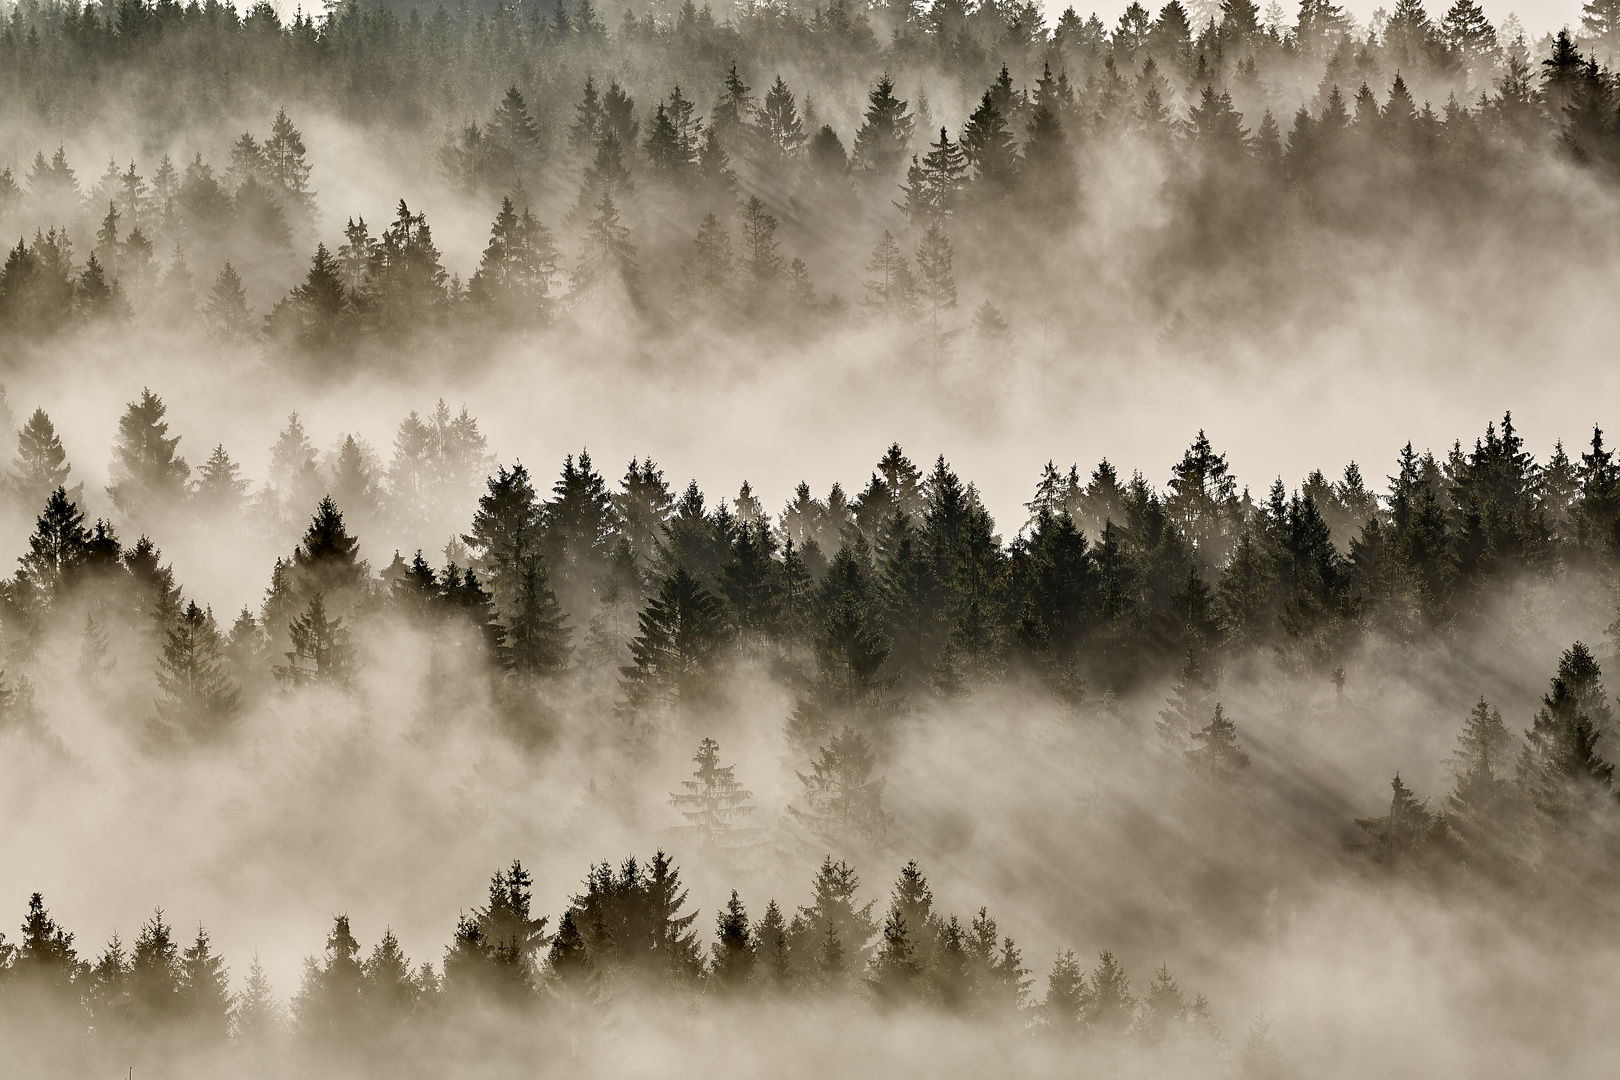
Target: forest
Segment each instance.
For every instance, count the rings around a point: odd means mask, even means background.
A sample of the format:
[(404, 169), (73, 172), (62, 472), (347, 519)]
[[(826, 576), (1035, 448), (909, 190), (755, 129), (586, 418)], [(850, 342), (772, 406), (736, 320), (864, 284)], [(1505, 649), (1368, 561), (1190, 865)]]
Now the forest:
[(0, 1076), (706, 1075), (1280, 1077), (1613, 1075), (1620, 729), (1604, 679), (1620, 662), (1620, 459), (1610, 444), (1620, 213), (1620, 1), (1590, 0), (1563, 26), (1490, 19), (1475, 0), (1353, 12), (1328, 1), (1178, 0), (1091, 15), (1012, 0), (330, 2), (315, 11), (195, 0), (0, 0), (0, 600), (0, 1072)]

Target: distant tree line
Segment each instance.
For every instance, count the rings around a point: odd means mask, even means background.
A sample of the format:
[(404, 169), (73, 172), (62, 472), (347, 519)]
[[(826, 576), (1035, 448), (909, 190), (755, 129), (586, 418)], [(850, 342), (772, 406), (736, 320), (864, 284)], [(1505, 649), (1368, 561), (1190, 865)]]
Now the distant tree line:
[[(157, 692), (142, 739), (154, 753), (232, 740), (246, 708), (276, 689), (347, 694), (367, 677), (367, 641), (403, 622), (430, 642), (425, 708), (448, 715), (468, 706), (455, 677), (481, 684), (513, 737), (537, 744), (554, 737), (557, 709), (584, 708), (600, 741), (630, 755), (712, 735), (713, 715), (732, 703), (738, 670), (756, 669), (792, 702), (777, 721), (801, 788), (784, 823), (802, 847), (865, 861), (891, 850), (893, 817), (883, 805), (885, 767), (909, 726), (927, 711), (1011, 685), (1037, 685), (1070, 715), (1109, 714), (1123, 697), (1170, 690), (1156, 726), (1162, 744), (1214, 790), (1236, 792), (1254, 783), (1226, 690), (1275, 675), (1296, 686), (1355, 690), (1368, 656), (1519, 634), (1534, 614), (1529, 591), (1545, 588), (1599, 623), (1612, 618), (1620, 549), (1620, 467), (1598, 428), (1573, 459), (1559, 442), (1544, 463), (1529, 455), (1510, 415), (1439, 457), (1403, 446), (1380, 496), (1352, 462), (1335, 482), (1314, 471), (1293, 491), (1279, 479), (1256, 501), (1201, 432), (1159, 488), (1104, 461), (1087, 475), (1047, 464), (1012, 538), (1001, 535), (976, 490), (940, 458), (925, 473), (892, 445), (853, 496), (837, 483), (821, 498), (803, 484), (774, 516), (745, 483), (734, 499), (711, 504), (693, 480), (677, 493), (650, 459), (634, 459), (613, 487), (585, 451), (568, 457), (548, 493), (521, 463), (497, 467), (474, 499), (475, 479), (491, 462), (474, 418), (441, 405), (428, 420), (406, 418), (387, 470), (351, 435), (320, 465), (295, 415), (272, 454), (272, 481), (254, 500), (222, 446), (192, 484), (160, 398), (146, 390), (119, 422), (109, 517), (280, 538), (287, 525), (264, 507), (316, 505), (301, 538), (273, 566), (263, 603), (225, 624), (185, 594), (151, 538), (127, 546), (109, 518), (86, 521), (61, 443), (41, 409), (20, 430), (9, 486), (15, 498), (44, 501), (17, 572), (0, 586), (0, 621), (10, 674), (0, 706), (8, 725), (38, 726), (31, 679), (59, 642), (78, 641), (77, 677), (92, 690), (130, 677)], [(1459, 750), (1450, 805), (1437, 815), (1398, 782), (1390, 816), (1364, 822), (1384, 863), (1450, 859), (1533, 883), (1531, 868), (1584, 828), (1614, 828), (1613, 727), (1596, 653), (1574, 645), (1522, 742), (1482, 703)], [(747, 796), (710, 741), (680, 803), (706, 841), (748, 862)], [(477, 508), (437, 562), (418, 550), (374, 570), (333, 491), (379, 529), (431, 528), (460, 497)]]
[[(688, 4), (666, 22), (632, 14), (610, 32), (591, 8), (498, 7), (400, 19), (388, 6), (350, 1), (317, 22), (302, 14), (285, 27), (267, 3), (242, 16), (223, 6), (18, 4), (0, 38), (0, 76), (59, 123), (75, 112), (69, 87), (95, 98), (103, 69), (140, 82), (159, 64), (172, 114), (206, 107), (173, 85), (242, 69), (277, 98), (294, 94), (294, 70), (342, 88), (331, 96), (361, 121), (421, 127), (434, 107), (418, 95), (462, 103), (440, 157), (453, 179), (496, 210), (483, 257), (465, 278), (444, 266), (423, 209), (402, 202), (382, 229), (349, 215), (340, 241), (316, 243), (301, 282), (256, 309), (241, 271), (273, 264), (277, 292), (313, 235), (315, 193), (302, 135), (282, 109), (262, 139), (244, 132), (219, 173), (200, 155), (147, 167), (113, 161), (95, 184), (82, 184), (62, 149), (40, 151), (26, 168), (0, 170), (0, 219), (30, 223), (0, 270), (0, 325), (28, 337), (99, 319), (138, 317), (206, 329), (221, 341), (264, 338), (325, 355), (459, 320), (505, 327), (543, 325), (609, 293), (651, 318), (703, 319), (792, 333), (856, 318), (923, 323), (927, 347), (943, 353), (965, 328), (983, 349), (1005, 330), (1004, 311), (1051, 274), (1069, 225), (1082, 221), (1087, 182), (1143, 148), (1164, 163), (1153, 190), (1171, 211), (1149, 246), (1176, 275), (1213, 273), (1311, 229), (1327, 243), (1338, 233), (1404, 235), (1411, 215), (1443, 224), (1463, 203), (1499, 221), (1536, 198), (1528, 162), (1553, 155), (1607, 176), (1620, 164), (1620, 98), (1608, 69), (1620, 17), (1593, 0), (1580, 39), (1566, 30), (1533, 46), (1509, 26), (1500, 36), (1471, 0), (1458, 0), (1437, 24), (1412, 0), (1371, 28), (1356, 28), (1337, 6), (1307, 0), (1294, 24), (1262, 19), (1251, 0), (1231, 0), (1201, 26), (1174, 0), (1154, 17), (1134, 3), (1112, 32), (1067, 10), (1049, 32), (1035, 4), (933, 5), (928, 11), (838, 3), (811, 18), (787, 5), (756, 5), (724, 19)], [(949, 81), (961, 103), (942, 124), (924, 95), (901, 86)], [(858, 122), (842, 133), (818, 115), (811, 98), (859, 101)], [(778, 72), (789, 55), (815, 91), (793, 89)], [(671, 246), (665, 222), (681, 221), (691, 239)], [(1030, 281), (1016, 268), (1032, 250), (1042, 270)], [(198, 63), (193, 55), (233, 56), (231, 64)], [(963, 291), (982, 299), (955, 314)]]
[(36, 892), (14, 942), (0, 936), (0, 1025), (20, 1052), (14, 1063), (94, 1067), (144, 1049), (153, 1065), (184, 1055), (199, 1059), (233, 1050), (247, 1057), (292, 1053), (353, 1067), (431, 1048), (454, 1027), (499, 1030), (515, 1020), (586, 1032), (616, 1002), (654, 994), (661, 1000), (816, 1002), (863, 999), (879, 1010), (931, 1009), (978, 1023), (1026, 1028), (1035, 1037), (1089, 1042), (1102, 1048), (1185, 1055), (1212, 1064), (1229, 1057), (1240, 1071), (1281, 1063), (1261, 1024), (1235, 1054), (1213, 1023), (1205, 998), (1187, 996), (1164, 966), (1137, 995), (1117, 957), (1106, 951), (1087, 973), (1070, 950), (1056, 957), (1043, 997), (1034, 998), (1019, 949), (983, 908), (968, 923), (936, 911), (931, 890), (915, 861), (902, 868), (882, 917), (855, 898), (860, 880), (850, 865), (825, 859), (813, 877), (811, 902), (787, 915), (774, 900), (752, 918), (735, 890), (716, 915), (712, 941), (704, 945), (677, 866), (661, 850), (651, 860), (594, 866), (556, 925), (532, 912), (531, 876), (518, 860), (492, 875), (486, 903), (461, 917), (439, 963), (412, 964), (391, 929), (367, 952), (346, 915), (336, 915), (321, 952), (306, 958), (301, 984), (288, 1005), (277, 996), (256, 954), (234, 992), (229, 970), (204, 927), (182, 936), (158, 909), (129, 943), (115, 933), (95, 958), (81, 955), (73, 934), (56, 922)]

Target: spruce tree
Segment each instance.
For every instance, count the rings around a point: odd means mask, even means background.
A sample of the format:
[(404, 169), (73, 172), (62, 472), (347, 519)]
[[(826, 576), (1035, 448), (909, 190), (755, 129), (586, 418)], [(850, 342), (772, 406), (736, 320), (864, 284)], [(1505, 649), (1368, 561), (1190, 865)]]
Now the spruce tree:
[(59, 485), (49, 497), (36, 523), (35, 531), (29, 538), (29, 551), (20, 558), (22, 578), (48, 602), (58, 597), (74, 583), (76, 571), (89, 556), (91, 535), (84, 527), (84, 516)]
[(876, 758), (864, 736), (846, 724), (811, 760), (809, 773), (796, 773), (801, 785), (801, 806), (788, 806), (789, 815), (812, 836), (813, 842), (840, 854), (873, 855), (885, 852), (894, 816), (883, 809), (882, 800), (885, 778), (873, 778)]
[(1222, 705), (1217, 701), (1212, 719), (1204, 727), (1191, 733), (1193, 747), (1185, 752), (1185, 758), (1190, 771), (1214, 784), (1227, 788), (1234, 788), (1241, 784), (1250, 762), (1249, 756), (1239, 744), (1234, 723), (1225, 716)]
[(239, 275), (228, 260), (217, 276), (203, 308), (204, 322), (211, 337), (220, 342), (235, 343), (246, 340), (253, 332), (255, 323), (253, 311), (248, 303), (245, 288)]
[(730, 637), (720, 602), (682, 567), (678, 568), (664, 579), (659, 591), (639, 616), (639, 632), (630, 645), (632, 664), (621, 668), (626, 711), (655, 723), (666, 717), (688, 714), (705, 703), (711, 702), (718, 691), (717, 668), (721, 652)]
[(752, 981), (757, 961), (757, 943), (752, 932), (746, 911), (734, 888), (727, 903), (717, 915), (716, 942), (711, 946), (712, 954), (709, 977), (717, 992), (724, 995), (735, 995), (744, 991)]
[(229, 976), (223, 957), (214, 952), (207, 933), (200, 924), (194, 941), (180, 953), (178, 961), (179, 977), (178, 1006), (190, 1037), (200, 1046), (221, 1045), (226, 1041), (230, 1028), (232, 997), (229, 987)]
[(633, 303), (638, 295), (640, 270), (636, 262), (636, 248), (630, 241), (630, 230), (620, 223), (618, 209), (610, 191), (604, 190), (587, 227), (587, 234), (582, 240), (583, 249), (573, 274), (571, 286), (574, 295), (580, 297), (592, 295), (611, 282), (616, 282)]
[(293, 648), (284, 654), (288, 663), (273, 667), (274, 674), (287, 689), (315, 686), (347, 687), (352, 677), (354, 654), (348, 629), (342, 625), (343, 619), (328, 619), (322, 593), (317, 592), (311, 597), (307, 609), (289, 625), (288, 631)]
[(162, 739), (202, 743), (215, 742), (227, 734), (240, 708), (239, 693), (227, 674), (223, 646), (211, 612), (202, 610), (193, 600), (167, 634), (156, 675), (161, 696), (156, 703), (155, 733)]
[(908, 263), (891, 233), (885, 229), (866, 267), (871, 276), (863, 283), (867, 296), (861, 303), (875, 314), (886, 319), (899, 319), (911, 315), (916, 309), (916, 284)]
[(54, 490), (65, 485), (71, 469), (54, 426), (42, 408), (37, 408), (18, 433), (17, 459), (11, 474), (11, 487), (22, 508), (31, 511), (47, 502)]
[(742, 865), (763, 842), (763, 830), (746, 824), (756, 807), (748, 801), (753, 797), (734, 777), (735, 766), (719, 766), (719, 743), (706, 737), (700, 744), (693, 760), (697, 766), (692, 779), (680, 782), (685, 792), (670, 794), (670, 804), (680, 812), (686, 824), (677, 828), (679, 832), (694, 839), (700, 850), (717, 856), (733, 867)]
[(222, 444), (217, 444), (206, 461), (197, 471), (197, 480), (193, 492), (193, 499), (215, 515), (235, 515), (241, 508), (251, 481), (241, 478), (241, 466), (232, 460)]
[(885, 178), (892, 174), (905, 159), (915, 120), (910, 114), (907, 102), (895, 96), (893, 80), (885, 73), (868, 95), (868, 105), (862, 124), (855, 137), (853, 157), (857, 167), (876, 178)]
[(250, 1049), (262, 1049), (279, 1035), (285, 1024), (285, 1008), (276, 996), (256, 952), (249, 967), (242, 991), (235, 995), (231, 1005), (230, 1030), (233, 1043)]
[(172, 927), (164, 922), (162, 909), (157, 909), (152, 918), (144, 923), (132, 949), (129, 982), (132, 1019), (137, 1027), (160, 1028), (171, 1023), (181, 1014), (182, 973), (179, 947), (172, 937)]
[(140, 400), (130, 403), (121, 419), (107, 493), (121, 512), (136, 519), (172, 508), (184, 497), (190, 468), (176, 452), (180, 436), (167, 437), (166, 408), (160, 397), (144, 388)]

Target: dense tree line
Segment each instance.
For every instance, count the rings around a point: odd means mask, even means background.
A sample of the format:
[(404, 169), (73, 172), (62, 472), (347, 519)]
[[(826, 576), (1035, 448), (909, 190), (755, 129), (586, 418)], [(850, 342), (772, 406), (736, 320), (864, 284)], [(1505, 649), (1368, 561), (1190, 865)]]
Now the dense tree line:
[[(733, 866), (758, 865), (772, 846), (748, 821), (750, 796), (712, 742), (714, 715), (734, 701), (739, 671), (759, 672), (791, 702), (774, 718), (799, 785), (772, 850), (866, 861), (886, 856), (901, 833), (884, 801), (885, 771), (910, 727), (937, 709), (1011, 686), (1036, 687), (1071, 716), (1108, 715), (1122, 698), (1168, 691), (1157, 740), (1206, 789), (1238, 796), (1255, 781), (1226, 690), (1261, 679), (1355, 691), (1369, 656), (1489, 638), (1512, 644), (1534, 615), (1526, 590), (1545, 589), (1588, 621), (1609, 621), (1620, 558), (1620, 467), (1598, 428), (1572, 459), (1559, 443), (1544, 463), (1527, 453), (1511, 415), (1440, 457), (1403, 446), (1379, 495), (1352, 462), (1335, 482), (1314, 471), (1293, 491), (1279, 479), (1256, 501), (1202, 433), (1183, 454), (1162, 490), (1104, 460), (1088, 475), (1047, 464), (1010, 539), (943, 457), (925, 472), (892, 445), (853, 497), (839, 484), (818, 499), (804, 483), (774, 516), (745, 483), (734, 499), (711, 504), (694, 480), (677, 494), (651, 459), (634, 459), (612, 486), (586, 451), (567, 457), (549, 492), (518, 462), (487, 475), (470, 520), (436, 560), (419, 550), (374, 568), (338, 499), (378, 527), (409, 531), (441, 519), (443, 490), (464, 494), (490, 461), (474, 418), (441, 405), (429, 421), (407, 417), (387, 471), (349, 435), (321, 469), (296, 415), (282, 434), (262, 502), (315, 506), (293, 551), (275, 560), (262, 605), (224, 623), (184, 593), (151, 538), (127, 544), (112, 521), (201, 522), (238, 537), (266, 524), (222, 446), (193, 484), (158, 396), (145, 390), (119, 423), (107, 518), (87, 522), (64, 450), (41, 409), (20, 429), (10, 491), (43, 504), (16, 573), (0, 586), (0, 613), (10, 674), (2, 707), (9, 725), (38, 725), (32, 677), (62, 670), (56, 652), (77, 645), (77, 677), (88, 687), (106, 686), (112, 665), (152, 673), (142, 741), (156, 754), (233, 740), (246, 710), (270, 692), (352, 693), (367, 676), (367, 643), (393, 627), (410, 626), (431, 645), (422, 679), (430, 712), (454, 713), (479, 685), (514, 738), (537, 747), (556, 737), (559, 710), (584, 709), (592, 739), (632, 758), (703, 738), (696, 775), (674, 799), (694, 836)], [(1398, 779), (1390, 815), (1363, 821), (1379, 863), (1444, 865), (1533, 884), (1536, 865), (1620, 825), (1612, 780), (1613, 732), (1597, 651), (1574, 644), (1522, 741), (1482, 702), (1464, 734), (1446, 809), (1431, 812)]]
[(716, 914), (712, 940), (704, 945), (678, 869), (661, 850), (649, 861), (594, 866), (556, 925), (533, 913), (530, 873), (517, 861), (493, 874), (485, 903), (460, 918), (439, 963), (410, 961), (390, 928), (368, 952), (345, 914), (336, 915), (321, 951), (308, 957), (290, 1005), (277, 996), (256, 955), (234, 992), (229, 969), (204, 928), (182, 937), (159, 909), (128, 944), (115, 932), (98, 955), (84, 953), (35, 892), (14, 942), (0, 935), (0, 1025), (22, 1050), (13, 1063), (102, 1065), (130, 1052), (202, 1058), (232, 1050), (246, 1057), (301, 1053), (312, 1063), (384, 1064), (433, 1044), (447, 1028), (526, 1022), (584, 1033), (616, 1002), (645, 995), (720, 1003), (866, 1001), (879, 1010), (934, 1009), (975, 1023), (1027, 1028), (1033, 1037), (1089, 1042), (1099, 1048), (1195, 1056), (1210, 1065), (1229, 1057), (1243, 1074), (1263, 1077), (1279, 1056), (1260, 1025), (1236, 1053), (1223, 1039), (1202, 996), (1187, 997), (1165, 966), (1136, 994), (1119, 959), (1105, 951), (1089, 973), (1069, 950), (1056, 957), (1043, 996), (1035, 997), (1019, 949), (983, 908), (968, 923), (936, 910), (930, 885), (914, 861), (902, 868), (881, 916), (855, 896), (860, 881), (850, 865), (826, 859), (813, 877), (810, 903), (786, 915), (774, 899), (752, 918), (735, 890)]
[[(1323, 237), (1403, 229), (1410, 212), (1444, 223), (1465, 204), (1498, 218), (1535, 196), (1527, 164), (1552, 154), (1607, 176), (1620, 160), (1620, 102), (1605, 60), (1617, 41), (1613, 13), (1594, 0), (1582, 30), (1529, 44), (1515, 27), (1492, 28), (1472, 0), (1459, 0), (1436, 22), (1416, 1), (1363, 28), (1333, 5), (1307, 0), (1292, 24), (1240, 0), (1192, 16), (1175, 0), (1155, 15), (1133, 3), (1113, 31), (1068, 9), (1049, 31), (1035, 4), (834, 5), (811, 16), (788, 5), (755, 5), (724, 15), (694, 8), (625, 18), (610, 31), (586, 0), (578, 9), (526, 6), (400, 16), (387, 6), (354, 2), (283, 26), (267, 3), (242, 16), (218, 4), (16, 5), (0, 38), (0, 75), (58, 125), (98, 94), (102, 73), (141, 82), (160, 69), (168, 107), (148, 113), (183, 128), (208, 95), (176, 92), (173, 77), (205, 83), (237, 70), (273, 100), (317, 84), (364, 122), (400, 124), (427, 140), (431, 117), (457, 129), (440, 150), (445, 170), (494, 213), (483, 257), (463, 275), (444, 266), (424, 209), (401, 202), (380, 230), (342, 206), (325, 208), (343, 236), (317, 242), (312, 168), (300, 132), (282, 109), (262, 138), (246, 132), (230, 146), (228, 168), (205, 161), (110, 164), (97, 182), (82, 182), (62, 148), (0, 173), (0, 219), (27, 227), (0, 271), (0, 324), (30, 336), (82, 322), (140, 316), (169, 326), (191, 324), (229, 342), (261, 337), (325, 355), (456, 321), (541, 326), (608, 294), (653, 319), (696, 318), (795, 332), (857, 318), (924, 323), (926, 347), (944, 352), (965, 328), (984, 347), (1004, 329), (1003, 312), (1041, 284), (1015, 272), (1032, 249), (1050, 274), (1069, 226), (1084, 220), (1087, 182), (1127, 154), (1160, 158), (1155, 189), (1171, 211), (1153, 247), (1155, 272), (1182, 278), (1281, 247), (1307, 226)], [(240, 269), (268, 267), (280, 299), (254, 308)], [(815, 100), (854, 118), (843, 130), (822, 121)], [(288, 289), (287, 272), (314, 245), (301, 279)], [(978, 302), (956, 312), (968, 283)], [(923, 84), (951, 97), (930, 105)]]

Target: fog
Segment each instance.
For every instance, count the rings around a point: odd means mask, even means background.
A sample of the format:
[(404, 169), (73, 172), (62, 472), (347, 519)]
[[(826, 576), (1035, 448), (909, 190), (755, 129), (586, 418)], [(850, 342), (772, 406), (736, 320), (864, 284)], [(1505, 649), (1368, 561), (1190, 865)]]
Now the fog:
[(1620, 473), (1600, 429), (1616, 421), (1620, 203), (1620, 14), (1549, 7), (1373, 11), (1309, 2), (1281, 17), (1244, 1), (1078, 14), (1028, 5), (464, 5), (455, 12), (351, 1), (319, 17), (262, 8), (0, 4), (0, 230), (20, 237), (0, 272), (0, 557), (17, 565), (0, 591), (0, 1071), (0, 1075), (604, 1075), (1612, 1076), (1620, 1051), (1613, 1028), (1617, 738), (1608, 685), (1620, 678)]

